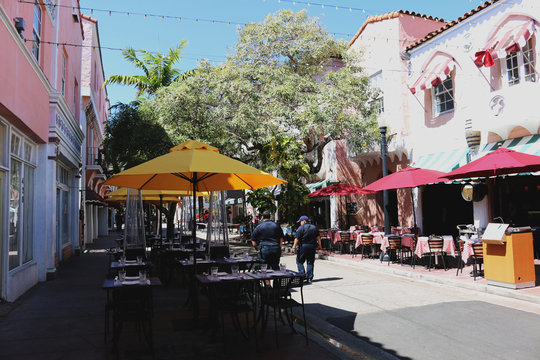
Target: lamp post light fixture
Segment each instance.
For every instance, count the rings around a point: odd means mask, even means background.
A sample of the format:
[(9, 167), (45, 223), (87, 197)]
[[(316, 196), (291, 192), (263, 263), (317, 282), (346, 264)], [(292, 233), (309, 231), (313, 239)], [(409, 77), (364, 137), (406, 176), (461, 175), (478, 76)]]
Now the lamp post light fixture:
[[(387, 162), (387, 136), (386, 138), (387, 128), (386, 120), (383, 113), (378, 119), (379, 129), (381, 136), (381, 147), (382, 169), (382, 176), (384, 177), (388, 175)], [(384, 228), (385, 234), (390, 234), (391, 230), (390, 225), (390, 220), (388, 212), (388, 205), (389, 201), (388, 194), (388, 190), (383, 190), (383, 200), (384, 222)]]

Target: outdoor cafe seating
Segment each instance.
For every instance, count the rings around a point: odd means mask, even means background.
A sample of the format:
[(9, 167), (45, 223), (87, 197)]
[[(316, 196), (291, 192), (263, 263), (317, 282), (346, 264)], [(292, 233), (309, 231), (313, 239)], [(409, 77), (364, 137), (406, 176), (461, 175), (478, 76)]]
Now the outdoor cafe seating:
[(447, 254), (444, 250), (444, 241), (443, 237), (439, 236), (430, 236), (428, 239), (428, 246), (429, 250), (426, 254), (429, 258), (429, 264), (428, 269), (431, 270), (432, 266), (432, 259), (440, 255), (445, 271), (446, 269), (446, 265), (445, 258)]
[[(224, 315), (230, 315), (233, 319), (233, 323), (248, 341), (252, 333), (258, 343), (256, 326), (260, 326), (260, 335), (264, 336), (269, 316), (273, 314), (274, 329), (276, 346), (279, 346), (278, 331), (277, 332), (278, 319), (284, 322), (283, 315), (285, 316), (290, 327), (294, 332), (292, 313), (292, 308), (301, 306), (307, 346), (308, 341), (303, 298), (303, 284), (306, 276), (284, 268), (279, 270), (263, 269), (241, 272), (236, 270), (229, 272), (218, 271), (218, 267), (213, 267), (209, 273), (204, 272), (195, 276), (199, 288), (204, 288), (209, 300), (210, 323), (206, 324), (215, 330), (219, 324), (224, 322)], [(299, 303), (291, 297), (293, 291), (299, 291), (301, 299)], [(243, 312), (245, 316), (245, 326), (241, 325), (240, 316)], [(249, 318), (251, 314), (254, 325), (250, 325)], [(222, 326), (223, 337), (227, 336)]]

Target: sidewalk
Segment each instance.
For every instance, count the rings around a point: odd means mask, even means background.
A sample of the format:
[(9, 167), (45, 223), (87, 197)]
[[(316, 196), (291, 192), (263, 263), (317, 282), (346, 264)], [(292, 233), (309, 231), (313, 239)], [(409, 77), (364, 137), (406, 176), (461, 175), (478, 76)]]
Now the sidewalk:
[[(446, 271), (439, 269), (429, 272), (421, 265), (413, 269), (407, 265), (381, 263), (377, 260), (361, 260), (350, 255), (334, 255), (325, 260), (317, 259), (315, 263), (315, 281), (304, 289), (308, 313), (308, 322), (314, 332), (322, 334), (329, 342), (353, 358), (400, 359), (431, 360), (435, 353), (439, 360), (461, 358), (494, 359), (527, 359), (536, 358), (540, 352), (540, 344), (537, 340), (540, 329), (540, 297), (537, 288), (513, 290), (488, 286), (483, 279), (474, 280), (469, 275), (470, 267), (463, 269), (463, 275), (456, 276), (456, 269)], [(281, 261), (286, 263), (288, 268), (295, 268), (295, 255), (284, 255)]]
[(410, 279), (417, 281), (422, 281), (492, 294), (531, 302), (540, 304), (540, 260), (535, 260), (536, 278), (536, 286), (517, 290), (489, 285), (483, 277), (477, 277), (475, 281), (471, 275), (473, 269), (472, 265), (465, 266), (456, 277), (456, 268), (450, 268), (446, 271), (443, 269), (435, 269), (430, 271), (420, 264), (416, 264), (414, 269), (408, 264), (404, 264), (394, 263), (389, 265), (386, 261), (382, 263), (377, 259), (372, 259), (364, 258), (362, 261), (360, 256), (353, 257), (349, 254), (332, 254), (330, 255), (324, 255), (328, 261), (356, 267), (363, 269)]
[[(106, 291), (101, 288), (107, 272), (108, 260), (104, 249), (115, 246), (116, 233), (111, 233), (110, 237), (99, 239), (91, 248), (61, 265), (56, 279), (37, 285), (15, 303), (4, 307), (7, 313), (0, 314), (0, 359), (6, 360), (37, 359), (116, 359), (109, 346), (104, 344), (104, 315)], [(281, 359), (341, 359), (315, 341), (310, 334), (310, 345), (305, 345), (303, 336), (291, 333), (289, 326), (279, 324), (279, 348), (276, 347), (273, 326), (269, 325), (257, 351), (253, 339), (249, 342), (240, 336), (226, 316), (226, 349), (219, 329), (214, 340), (208, 330), (183, 330), (191, 321), (192, 313), (185, 303), (187, 292), (185, 288), (171, 284), (154, 289), (154, 303), (153, 336), (155, 347), (155, 359)], [(152, 359), (149, 347), (132, 324), (125, 324), (120, 340), (120, 359)], [(202, 303), (201, 308), (203, 312), (206, 305)]]

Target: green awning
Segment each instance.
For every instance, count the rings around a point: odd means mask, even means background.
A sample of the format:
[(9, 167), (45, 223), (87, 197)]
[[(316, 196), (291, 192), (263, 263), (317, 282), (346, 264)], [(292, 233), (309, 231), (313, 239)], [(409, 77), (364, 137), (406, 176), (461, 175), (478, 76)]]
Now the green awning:
[(306, 187), (311, 191), (309, 192), (313, 192), (327, 186), (329, 182), (328, 178), (323, 180), (319, 181), (320, 182), (310, 183), (306, 184)]
[(434, 153), (430, 154), (422, 155), (413, 158), (413, 162), (411, 164), (412, 167), (435, 170), (444, 172), (448, 172), (453, 170), (459, 167), (461, 163), (466, 162), (466, 157), (468, 150), (466, 147), (461, 149), (456, 149), (443, 152)]
[(519, 138), (509, 139), (504, 141), (500, 141), (486, 144), (483, 148), (475, 158), (481, 157), (501, 147), (520, 152), (532, 155), (540, 156), (540, 134), (536, 134)]

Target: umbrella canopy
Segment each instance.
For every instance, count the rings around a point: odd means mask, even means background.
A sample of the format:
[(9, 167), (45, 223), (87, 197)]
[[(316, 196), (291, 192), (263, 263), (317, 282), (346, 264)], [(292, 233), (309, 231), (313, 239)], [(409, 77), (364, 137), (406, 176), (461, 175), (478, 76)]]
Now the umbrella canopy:
[(372, 191), (367, 191), (357, 186), (344, 183), (337, 183), (325, 187), (311, 193), (306, 196), (311, 197), (315, 197), (334, 196), (345, 195), (362, 194), (366, 194), (374, 192)]
[(446, 175), (446, 173), (434, 170), (412, 167), (408, 167), (388, 175), (374, 182), (363, 188), (363, 190), (372, 191), (370, 192), (403, 188), (411, 188), (419, 186), (444, 181), (439, 178)]
[(442, 176), (442, 178), (451, 179), (455, 179), (475, 177), (486, 177), (518, 173), (540, 171), (540, 156), (526, 154), (501, 147), (496, 150), (484, 156)]
[[(411, 188), (442, 181), (440, 177), (446, 173), (435, 170), (411, 167), (408, 167), (386, 176), (374, 182), (363, 188), (364, 190), (373, 191), (378, 191), (405, 188)], [(414, 202), (413, 193), (411, 190), (411, 197), (413, 217), (413, 225), (415, 229), (417, 225), (415, 209), (414, 208)]]
[[(196, 192), (201, 191), (216, 191), (242, 189), (254, 189), (286, 183), (287, 182), (241, 162), (220, 154), (218, 149), (201, 142), (190, 140), (171, 148), (170, 152), (139, 165), (114, 175), (105, 182), (105, 184), (139, 189), (174, 190), (185, 190), (192, 191), (193, 195), (192, 238), (196, 240)], [(193, 270), (196, 274), (196, 248), (194, 245), (194, 263)]]
[(196, 183), (196, 191), (214, 191), (244, 189), (254, 189), (286, 183), (286, 182), (271, 175), (241, 162), (223, 155), (215, 148), (203, 143), (190, 140), (172, 148), (170, 152), (139, 165), (114, 175), (105, 182), (106, 184), (139, 189), (174, 190), (193, 190)]

